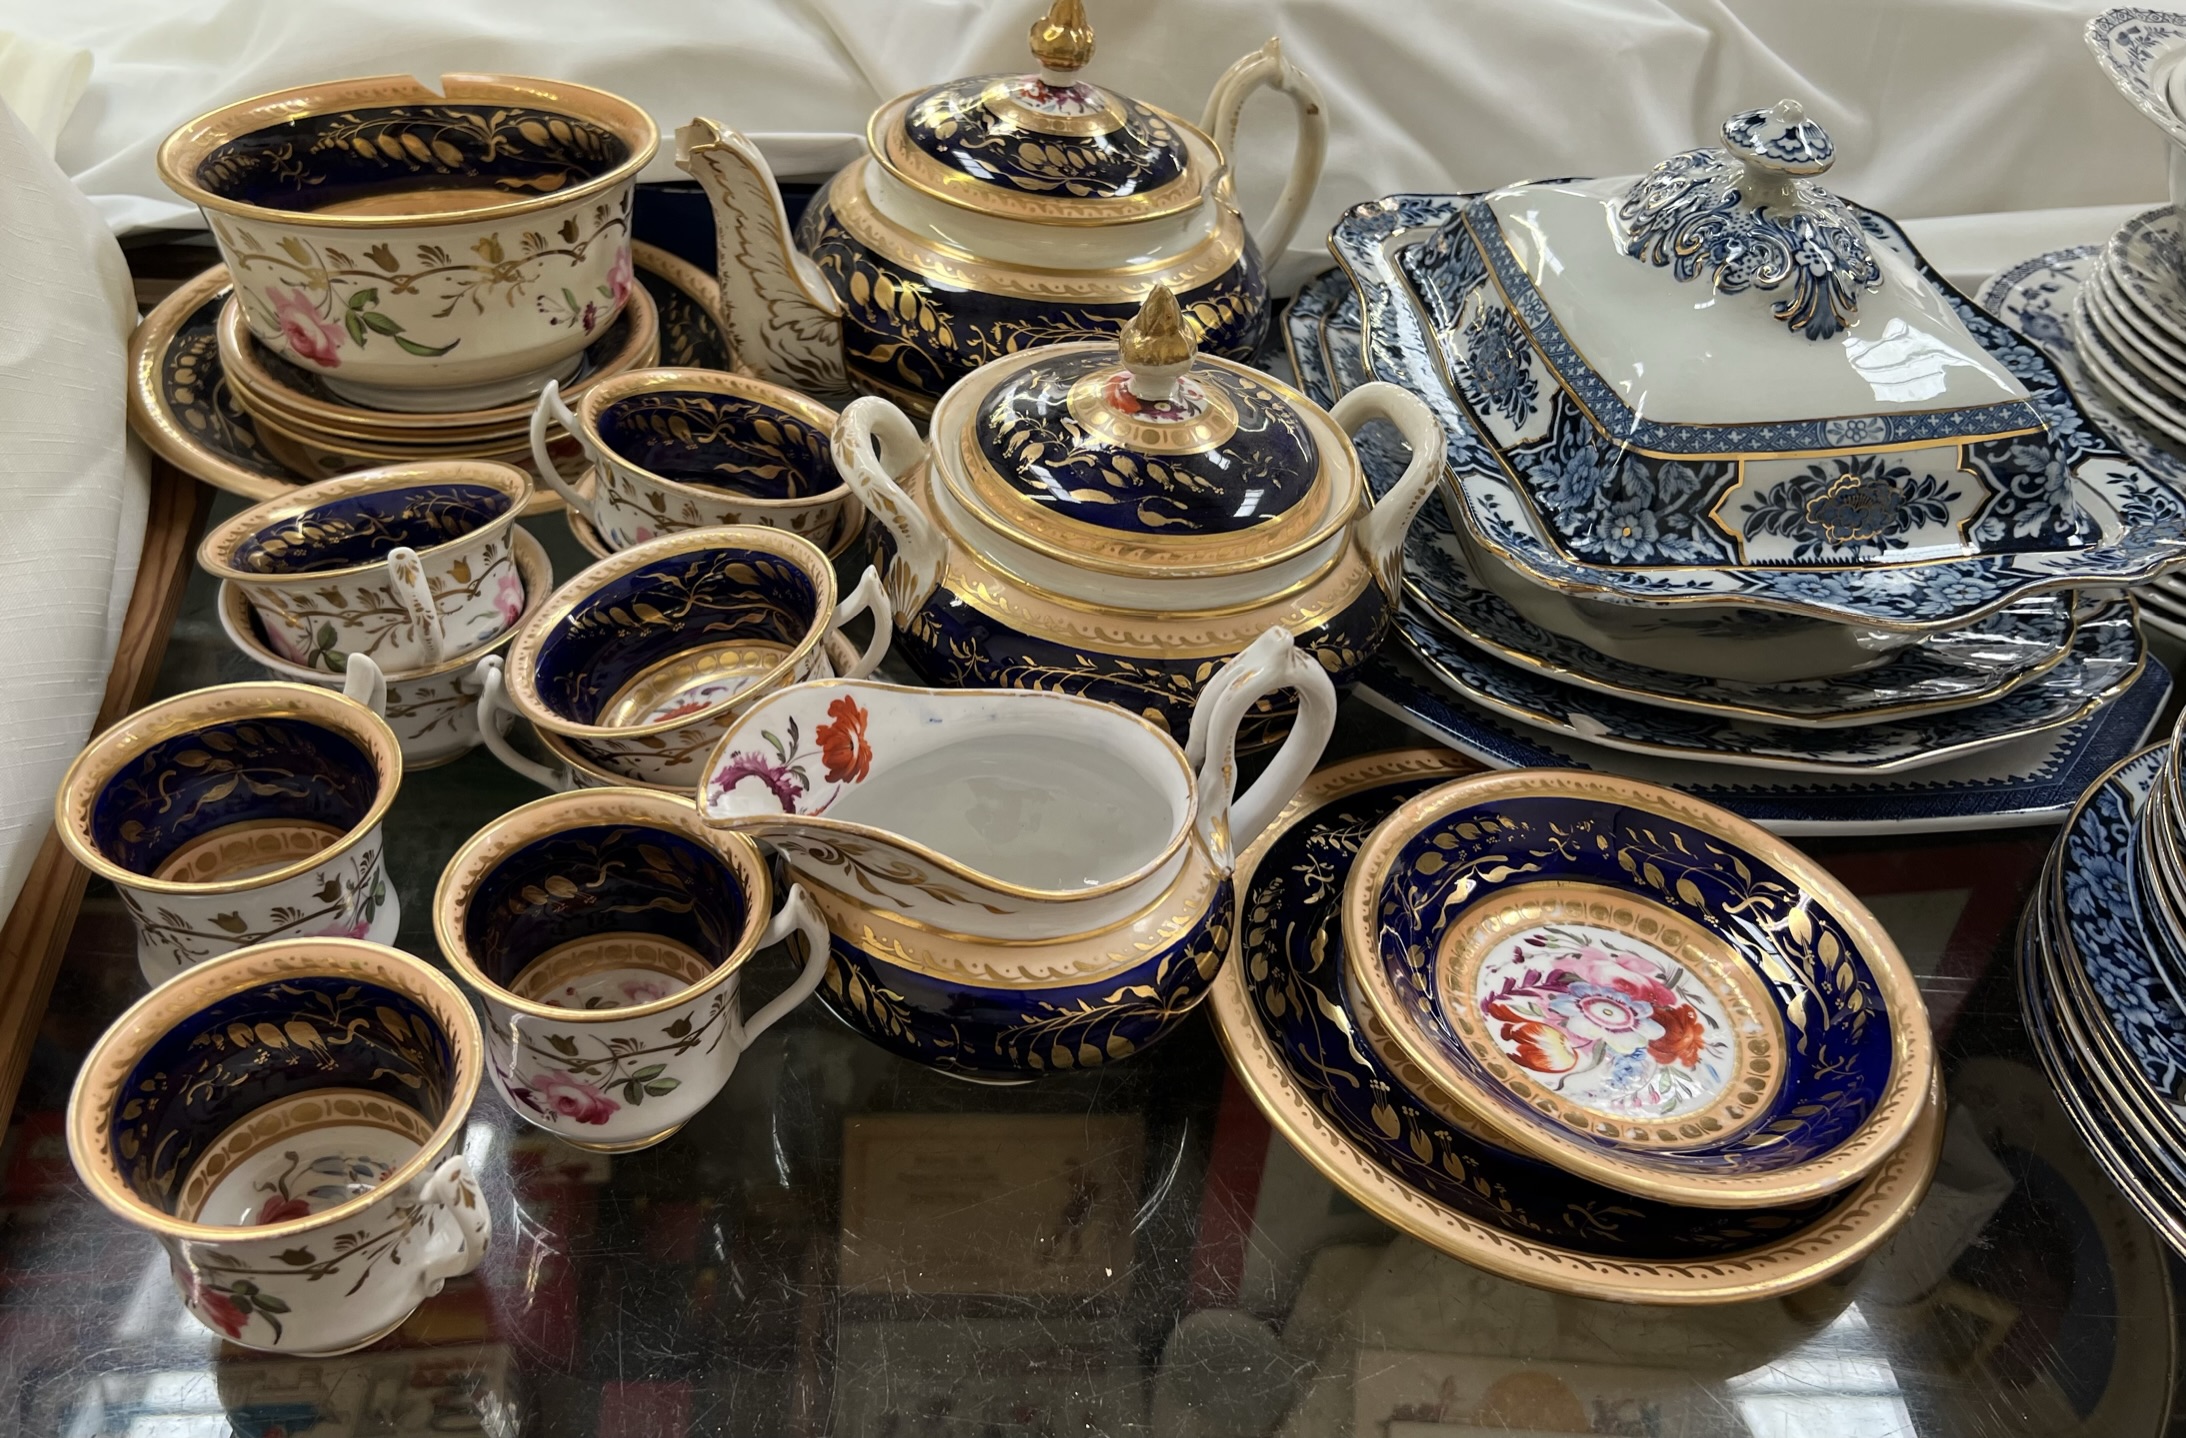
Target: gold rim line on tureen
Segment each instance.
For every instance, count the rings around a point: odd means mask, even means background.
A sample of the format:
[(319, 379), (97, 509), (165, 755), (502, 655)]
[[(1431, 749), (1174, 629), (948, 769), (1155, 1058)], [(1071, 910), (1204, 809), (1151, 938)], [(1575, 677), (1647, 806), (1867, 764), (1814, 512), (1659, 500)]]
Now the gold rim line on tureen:
[(1891, 1074), (1866, 1122), (1826, 1156), (1776, 1174), (1742, 1175), (1736, 1182), (1699, 1186), (1638, 1171), (1623, 1157), (1541, 1138), (1495, 1104), (1460, 1085), (1437, 1080), (1441, 1091), (1506, 1143), (1604, 1185), (1672, 1202), (1691, 1202), (1693, 1193), (1707, 1192), (1720, 1207), (1727, 1190), (1746, 1200), (1732, 1206), (1781, 1206), (1823, 1196), (1868, 1174), (1896, 1151), (1921, 1116), (1935, 1066), (1926, 1010), (1910, 970), (1892, 941), (1849, 890), (1796, 848), (1757, 826), (1679, 791), (1580, 769), (1530, 769), (1475, 775), (1412, 797), (1389, 814), (1364, 841), (1355, 856), (1341, 901), (1345, 972), (1393, 1041), (1424, 1073), (1440, 1075), (1444, 1062), (1396, 1016), (1406, 1003), (1378, 961), (1380, 891), (1397, 853), (1428, 826), (1460, 810), (1509, 799), (1557, 798), (1613, 804), (1674, 820), (1772, 865), (1801, 895), (1793, 916), (1811, 926), (1806, 909), (1822, 906), (1854, 940), (1876, 984), (1891, 1031)]
[[(519, 633), (507, 656), (504, 673), (505, 691), (519, 712), (536, 726), (576, 738), (625, 739), (667, 733), (707, 723), (731, 708), (747, 706), (780, 676), (790, 673), (822, 642), (832, 623), (838, 597), (832, 561), (813, 542), (783, 530), (757, 525), (735, 525), (679, 531), (624, 549), (584, 570), (556, 590), (545, 610)], [(769, 552), (803, 570), (814, 581), (815, 617), (805, 636), (772, 667), (741, 690), (698, 711), (644, 725), (607, 726), (578, 723), (553, 714), (535, 694), (535, 674), (539, 651), (548, 635), (585, 599), (604, 585), (670, 556), (730, 546)]]
[[(1465, 541), (1480, 546), (1522, 577), (1553, 592), (1629, 607), (1630, 603), (1614, 587), (1541, 572), (1484, 531), (1474, 519), (1457, 477), (1445, 470), (1441, 484), (1452, 494)], [(1847, 622), (1841, 613), (1769, 593), (1678, 592), (1650, 595), (1646, 608), (1737, 607), (1795, 614), (1840, 624)], [(1899, 633), (1920, 634), (1963, 625), (2033, 594), (2073, 588), (2071, 580), (2048, 584), (2034, 583), (2001, 595), (1986, 605), (1941, 619), (1909, 621), (1882, 614), (1864, 615), (1857, 626)], [(1720, 566), (1696, 565), (1618, 566), (1619, 572), (1636, 575), (1696, 573)], [(1381, 241), (1384, 256), (1415, 242), (1411, 236), (1433, 232), (1434, 227), (1417, 225), (1393, 232)], [(1977, 561), (1978, 556), (1960, 556), (1958, 560), (1877, 560), (1863, 568), (1897, 570), (1930, 564)], [(1406, 304), (1416, 323), (1427, 329), (1426, 318), (1417, 301), (1408, 296), (1389, 302)], [(1510, 480), (1530, 518), (1535, 512), (1521, 481)], [(1357, 288), (1360, 280), (1340, 253), (1337, 265)], [(1460, 394), (1447, 396), (1470, 417), (1474, 414)], [(1535, 523), (1533, 533), (1544, 548), (1555, 549)], [(1362, 350), (1362, 362), (1373, 372), (1371, 345)], [(1490, 444), (1500, 469), (1511, 474), (1496, 445)], [(1797, 566), (1741, 566), (1747, 568), (1802, 569)]]
[[(595, 427), (600, 414), (607, 406), (632, 397), (660, 391), (679, 390), (729, 396), (785, 411), (823, 435), (831, 433), (839, 413), (797, 390), (769, 381), (727, 371), (657, 367), (629, 371), (609, 378), (579, 395), (575, 410), (582, 424)], [(840, 499), (849, 486), (838, 473), (834, 486), (807, 494), (771, 498), (751, 496), (674, 479), (637, 464), (610, 449), (613, 462), (680, 496), (719, 502), (726, 500), (739, 507), (765, 511), (783, 508), (813, 506), (831, 497)], [(597, 477), (600, 467), (587, 456), (587, 470)]]
[[(717, 827), (736, 829), (747, 818), (758, 824), (778, 819), (801, 827), (837, 835), (850, 835), (915, 855), (953, 875), (1012, 897), (1063, 902), (1102, 896), (1129, 887), (1157, 871), (1195, 835), (1200, 803), (1198, 779), (1181, 745), (1166, 730), (1140, 714), (1089, 697), (1052, 690), (988, 690), (901, 685), (873, 679), (837, 679), (816, 682), (834, 690), (871, 690), (936, 697), (957, 702), (992, 694), (1014, 704), (1038, 695), (1037, 702), (1070, 704), (1095, 711), (1109, 721), (1124, 720), (1138, 725), (1159, 740), (1163, 752), (1174, 757), (1189, 798), (1169, 843), (1130, 874), (1098, 884), (1060, 890), (1035, 888), (1000, 880), (920, 842), (888, 830), (818, 814), (800, 815), (784, 811), (768, 814), (714, 817), (700, 804), (703, 823)], [(700, 786), (708, 781), (759, 705), (736, 716), (708, 756)]]
[[(68, 1146), (76, 1170), (99, 1203), (131, 1223), (169, 1238), (212, 1243), (292, 1237), (344, 1224), (423, 1177), (440, 1159), (441, 1151), (461, 1136), (482, 1078), (483, 1035), (469, 1000), (453, 982), (424, 961), (389, 946), (329, 936), (266, 942), (185, 968), (128, 1008), (98, 1040), (71, 1088), (66, 1121)], [(429, 1011), (447, 1035), (455, 1057), (447, 1107), (425, 1144), (372, 1188), (321, 1211), (275, 1223), (230, 1227), (185, 1221), (149, 1205), (119, 1180), (105, 1120), (119, 1097), (119, 1089), (153, 1042), (214, 1002), (255, 987), (331, 971), (399, 992)]]
[(261, 571), (236, 568), (226, 558), (242, 543), (267, 528), (294, 520), (332, 501), (421, 485), (473, 484), (496, 490), (508, 500), (508, 508), (492, 519), (461, 535), (412, 550), (422, 559), (458, 547), (501, 537), (515, 528), (533, 487), (529, 475), (515, 466), (488, 460), (456, 459), (400, 462), (332, 477), (243, 510), (207, 534), (198, 549), (197, 562), (211, 576), (226, 581), (311, 583), (347, 579), (385, 569), (385, 557), (339, 568), (292, 571)]
[(1602, 1258), (1530, 1240), (1465, 1217), (1411, 1188), (1362, 1153), (1354, 1141), (1331, 1126), (1299, 1090), (1253, 1012), (1245, 987), (1243, 948), (1251, 924), (1250, 893), (1261, 859), (1283, 834), (1321, 808), (1375, 785), (1412, 778), (1479, 773), (1479, 765), (1447, 750), (1415, 749), (1374, 754), (1328, 766), (1311, 777), (1281, 815), (1241, 856), (1236, 874), (1239, 909), (1231, 953), (1209, 989), (1215, 1032), (1233, 1071), (1273, 1127), (1326, 1179), (1379, 1218), (1438, 1251), (1506, 1279), (1585, 1297), (1671, 1306), (1717, 1305), (1779, 1296), (1812, 1285), (1863, 1259), (1887, 1239), (1920, 1201), (1939, 1162), (1943, 1129), (1941, 1081), (1933, 1079), (1922, 1118), (1902, 1145), (1815, 1225), (1742, 1254), (1677, 1262)]
[[(138, 891), (206, 896), (257, 889), (310, 871), (346, 853), (381, 823), (395, 798), (404, 771), (399, 742), (385, 720), (361, 703), (319, 686), (277, 679), (203, 687), (160, 701), (125, 717), (97, 736), (70, 762), (55, 799), (55, 827), (73, 856), (96, 875)], [(325, 847), (280, 868), (215, 882), (197, 883), (158, 878), (122, 867), (101, 853), (90, 831), (90, 811), (104, 785), (118, 773), (121, 765), (153, 745), (223, 722), (249, 722), (255, 719), (299, 720), (334, 730), (357, 745), (375, 763), (375, 797), (365, 815)]]
[[(570, 1022), (617, 1022), (655, 1016), (701, 997), (735, 977), (758, 950), (770, 918), (771, 879), (756, 845), (744, 835), (711, 833), (693, 799), (680, 794), (628, 785), (580, 789), (547, 795), (510, 810), (465, 840), (445, 865), (432, 897), (435, 938), (449, 963), (486, 998), (528, 1015)], [(734, 949), (717, 960), (703, 978), (658, 1000), (608, 1009), (580, 1010), (544, 1003), (517, 994), (485, 976), (462, 933), (463, 920), (480, 881), (500, 862), (527, 844), (573, 827), (642, 826), (650, 824), (675, 830), (711, 852), (736, 873), (744, 898), (745, 922)]]
[[(610, 190), (635, 177), (650, 162), (658, 147), (658, 128), (643, 108), (609, 92), (569, 82), (503, 74), (455, 72), (441, 76), (442, 92), (433, 92), (412, 75), (385, 75), (292, 87), (247, 98), (206, 112), (176, 130), (162, 143), (155, 160), (163, 183), (190, 202), (225, 215), (288, 224), (361, 230), (469, 224), (550, 208)], [(580, 117), (613, 132), (630, 153), (605, 173), (559, 190), (466, 209), (415, 214), (341, 214), (273, 208), (226, 199), (196, 183), (197, 165), (228, 141), (300, 119), (374, 107), (409, 104), (509, 103), (513, 101)]]

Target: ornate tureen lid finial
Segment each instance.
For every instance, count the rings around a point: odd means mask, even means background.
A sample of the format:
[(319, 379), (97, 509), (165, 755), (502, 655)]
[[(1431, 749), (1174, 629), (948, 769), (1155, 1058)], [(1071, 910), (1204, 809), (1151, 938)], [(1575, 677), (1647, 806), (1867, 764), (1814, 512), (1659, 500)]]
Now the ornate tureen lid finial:
[(1072, 73), (1084, 67), (1093, 56), (1094, 34), (1081, 0), (1055, 0), (1047, 12), (1030, 26), (1029, 44), (1032, 55), (1042, 67), (1042, 79), (1052, 86), (1072, 84)]
[(1164, 285), (1155, 285), (1136, 315), (1121, 327), (1118, 340), (1121, 357), (1129, 375), (1128, 388), (1136, 398), (1157, 403), (1170, 400), (1177, 392), (1179, 380), (1191, 367), (1198, 348), (1184, 321), (1181, 309), (1172, 291)]
[(1718, 293), (1790, 291), (1770, 305), (1772, 314), (1811, 341), (1832, 338), (1856, 321), (1859, 292), (1879, 289), (1883, 277), (1857, 217), (1846, 203), (1810, 179), (1829, 170), (1835, 156), (1829, 134), (1788, 98), (1775, 105), (1734, 114), (1723, 123), (1724, 149), (1698, 149), (1671, 156), (1635, 182), (1618, 207), (1628, 254), (1689, 280), (1704, 274)]

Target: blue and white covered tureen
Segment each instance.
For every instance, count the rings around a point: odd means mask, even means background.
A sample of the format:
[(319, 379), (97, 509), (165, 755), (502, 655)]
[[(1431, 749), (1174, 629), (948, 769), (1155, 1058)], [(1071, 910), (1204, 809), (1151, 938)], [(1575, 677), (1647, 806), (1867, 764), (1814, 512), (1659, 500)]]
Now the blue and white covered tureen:
[(2131, 582), (2186, 559), (2186, 502), (2166, 484), (2135, 469), (2087, 420), (2046, 358), (1942, 282), (1889, 220), (1840, 199), (1814, 181), (1834, 158), (1830, 138), (1794, 101), (1731, 116), (1718, 147), (1679, 153), (1638, 177), (1529, 183), (1479, 195), (1397, 196), (1352, 209), (1331, 241), (1361, 291), (1372, 371), (1425, 397), (1449, 433), (1448, 506), (1484, 580), (1543, 626), (1614, 652), (1615, 636), (1634, 627), (1691, 631), (1695, 672), (1709, 672), (1711, 643), (1769, 633), (1785, 678), (1843, 672), (2041, 589)]

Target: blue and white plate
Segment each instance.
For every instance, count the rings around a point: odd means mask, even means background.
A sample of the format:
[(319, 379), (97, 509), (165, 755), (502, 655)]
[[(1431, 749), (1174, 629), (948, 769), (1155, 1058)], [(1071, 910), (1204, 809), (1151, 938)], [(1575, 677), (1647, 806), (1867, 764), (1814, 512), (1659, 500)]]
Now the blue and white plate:
[[(1635, 604), (1771, 608), (1849, 624), (1909, 630), (1955, 626), (2032, 593), (2074, 586), (2133, 583), (2186, 561), (2186, 499), (2169, 479), (2149, 474), (2115, 450), (2084, 420), (2059, 375), (2041, 352), (1936, 280), (1973, 333), (2021, 380), (2079, 478), (2078, 500), (2098, 533), (2085, 547), (1992, 554), (1929, 564), (1833, 571), (1708, 566), (1627, 568), (1581, 563), (1562, 554), (1541, 535), (1530, 505), (1474, 425), (1470, 412), (1443, 380), (1434, 342), (1403, 274), (1398, 253), (1428, 239), (1470, 196), (1400, 194), (1354, 207), (1338, 222), (1330, 243), (1361, 294), (1368, 371), (1418, 393), (1445, 425), (1450, 476), (1476, 540), (1524, 575), (1561, 592)], [(1897, 228), (1875, 217), (1880, 233), (1897, 237)]]
[(2186, 347), (2186, 238), (2176, 211), (2168, 205), (2154, 208), (2132, 218), (2115, 233), (2103, 250), (2103, 265), (2111, 287), (2129, 303), (2136, 316), (2154, 325), (2160, 334), (2174, 344)]
[(2129, 600), (2105, 605), (2080, 620), (2067, 659), (2035, 680), (1988, 704), (1936, 714), (1889, 719), (1854, 728), (1814, 730), (1681, 713), (1578, 688), (1496, 659), (1455, 637), (1408, 598), (1398, 614), (1396, 630), (1423, 666), (1459, 696), (1518, 723), (1627, 753), (1794, 772), (1887, 774), (1923, 768), (2024, 739), (2086, 718), (2123, 693), (2147, 664)]

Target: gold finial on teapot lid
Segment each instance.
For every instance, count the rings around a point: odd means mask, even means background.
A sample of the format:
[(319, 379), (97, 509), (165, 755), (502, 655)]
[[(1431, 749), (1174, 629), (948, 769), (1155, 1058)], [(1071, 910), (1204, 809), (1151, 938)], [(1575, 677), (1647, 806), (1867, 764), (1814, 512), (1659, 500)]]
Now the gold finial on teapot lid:
[(1164, 400), (1174, 393), (1177, 379), (1192, 366), (1197, 347), (1174, 293), (1164, 285), (1154, 286), (1136, 315), (1120, 328), (1118, 340), (1122, 361), (1130, 373), (1130, 389), (1141, 399)]
[(1082, 0), (1053, 0), (1046, 14), (1032, 24), (1029, 36), (1030, 51), (1043, 68), (1043, 78), (1054, 84), (1072, 83), (1067, 76), (1090, 62), (1094, 47), (1094, 33), (1087, 18)]

